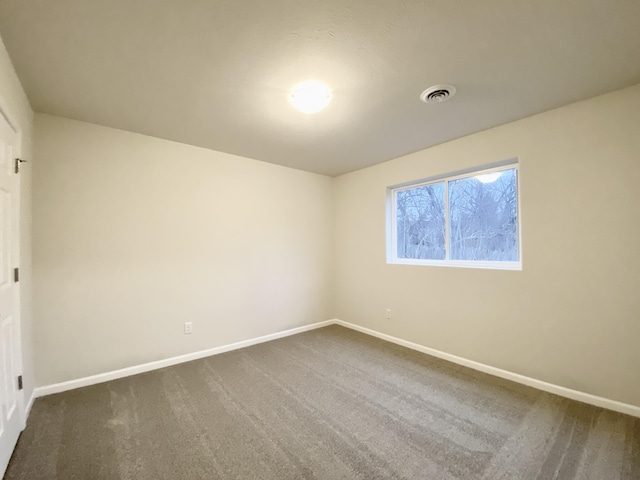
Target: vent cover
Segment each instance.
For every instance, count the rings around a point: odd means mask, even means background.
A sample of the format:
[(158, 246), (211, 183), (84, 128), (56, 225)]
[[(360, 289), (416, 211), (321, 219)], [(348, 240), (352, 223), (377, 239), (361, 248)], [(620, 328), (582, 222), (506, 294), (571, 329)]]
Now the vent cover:
[(426, 103), (440, 103), (445, 101), (452, 97), (456, 92), (456, 88), (451, 85), (435, 85), (423, 91), (419, 98)]

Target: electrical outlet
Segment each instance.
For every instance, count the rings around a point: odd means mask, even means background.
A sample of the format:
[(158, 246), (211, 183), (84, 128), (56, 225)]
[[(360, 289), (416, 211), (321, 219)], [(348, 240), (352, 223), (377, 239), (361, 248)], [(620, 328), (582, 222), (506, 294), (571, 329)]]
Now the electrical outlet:
[(387, 307), (385, 316), (386, 320), (391, 320), (391, 318), (392, 312), (390, 308), (388, 308)]
[(185, 322), (184, 325), (184, 334), (192, 334), (193, 330), (193, 326), (192, 322)]

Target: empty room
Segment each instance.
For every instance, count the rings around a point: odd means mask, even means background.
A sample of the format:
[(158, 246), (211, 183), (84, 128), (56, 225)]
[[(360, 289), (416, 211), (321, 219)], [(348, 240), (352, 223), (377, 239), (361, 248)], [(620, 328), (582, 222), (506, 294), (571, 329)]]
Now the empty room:
[(300, 1), (0, 0), (0, 477), (4, 480), (356, 480), (640, 480), (640, 2), (627, 0), (494, 0)]

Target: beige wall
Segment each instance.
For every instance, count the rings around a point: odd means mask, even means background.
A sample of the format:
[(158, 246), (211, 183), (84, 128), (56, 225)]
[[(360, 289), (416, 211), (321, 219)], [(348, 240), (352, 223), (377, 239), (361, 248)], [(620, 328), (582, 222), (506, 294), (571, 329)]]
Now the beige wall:
[(33, 126), (33, 113), (26, 96), (16, 74), (4, 45), (0, 39), (0, 106), (18, 126), (21, 136), (21, 156), (29, 160), (29, 164), (24, 164), (20, 174), (20, 257), (19, 261), (20, 273), (20, 306), (23, 372), (25, 395), (26, 401), (30, 398), (34, 388), (33, 361), (32, 280), (31, 261), (31, 174), (34, 164), (32, 154)]
[[(194, 147), (46, 115), (36, 115), (34, 242), (37, 385), (45, 385), (204, 349), (334, 317), (496, 367), (586, 392), (640, 406), (640, 385), (637, 380), (640, 297), (637, 293), (640, 282), (640, 161), (640, 85), (505, 125), (334, 179)], [(385, 264), (386, 186), (515, 157), (520, 158), (523, 267), (521, 272)], [(183, 321), (194, 321), (194, 335), (182, 335)], [(385, 308), (393, 309), (392, 321), (384, 320)]]
[[(556, 384), (640, 406), (640, 346), (640, 85), (499, 127), (337, 178), (334, 185), (335, 271), (335, 314), (339, 318), (452, 354)], [(520, 159), (522, 242), (523, 271), (502, 271), (443, 267), (391, 265), (385, 264), (385, 198), (386, 186), (515, 157)], [(385, 308), (392, 308), (392, 321), (385, 320)]]
[[(330, 260), (331, 178), (155, 138), (37, 113), (34, 182), (34, 251), (36, 335), (36, 372), (38, 385), (46, 385), (244, 340), (331, 318)], [(194, 334), (183, 335), (183, 322), (193, 321)]]

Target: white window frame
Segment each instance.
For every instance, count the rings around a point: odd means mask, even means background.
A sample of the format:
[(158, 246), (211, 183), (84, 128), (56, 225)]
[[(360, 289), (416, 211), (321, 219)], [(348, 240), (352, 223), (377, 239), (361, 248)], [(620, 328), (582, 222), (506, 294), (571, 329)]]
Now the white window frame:
[[(508, 270), (522, 270), (522, 237), (521, 232), (522, 224), (519, 164), (518, 158), (472, 168), (387, 187), (387, 264), (394, 264), (436, 266)], [(453, 260), (449, 258), (450, 252), (449, 209), (449, 182), (456, 180), (509, 169), (516, 169), (516, 196), (518, 220), (517, 224), (519, 260), (514, 262), (500, 261), (481, 261)], [(397, 213), (396, 202), (397, 192), (438, 183), (444, 183), (445, 233), (445, 260), (400, 258), (397, 255)]]

